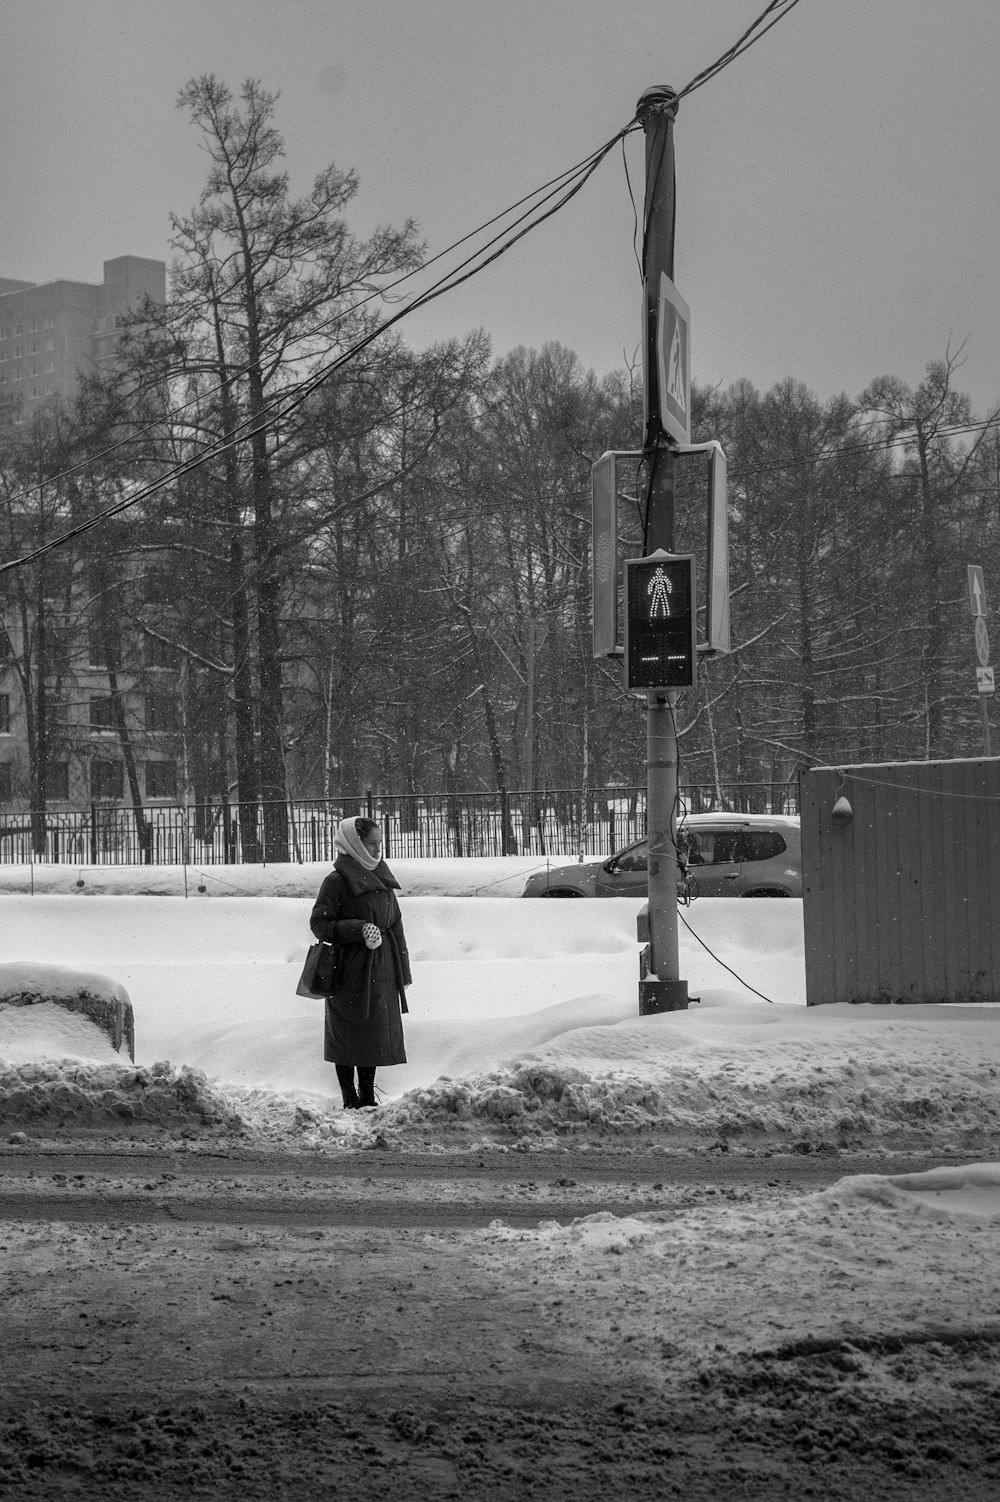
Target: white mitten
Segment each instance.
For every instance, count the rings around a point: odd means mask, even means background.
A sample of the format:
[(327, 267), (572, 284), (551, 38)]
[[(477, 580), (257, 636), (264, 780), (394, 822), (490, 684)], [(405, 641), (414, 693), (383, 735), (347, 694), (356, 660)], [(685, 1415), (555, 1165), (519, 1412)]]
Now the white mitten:
[(382, 937), (380, 929), (373, 923), (365, 923), (363, 930), (363, 936), (365, 944), (368, 948), (373, 950), (379, 948), (382, 943)]

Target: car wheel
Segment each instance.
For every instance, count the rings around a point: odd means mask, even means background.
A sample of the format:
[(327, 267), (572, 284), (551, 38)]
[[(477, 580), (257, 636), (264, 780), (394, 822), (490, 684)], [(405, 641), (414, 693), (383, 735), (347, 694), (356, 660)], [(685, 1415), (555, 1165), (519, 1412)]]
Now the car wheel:
[(759, 889), (745, 893), (744, 896), (748, 898), (784, 898), (789, 896), (788, 892), (778, 889)]
[(539, 895), (548, 898), (582, 898), (583, 894), (573, 889), (553, 888)]

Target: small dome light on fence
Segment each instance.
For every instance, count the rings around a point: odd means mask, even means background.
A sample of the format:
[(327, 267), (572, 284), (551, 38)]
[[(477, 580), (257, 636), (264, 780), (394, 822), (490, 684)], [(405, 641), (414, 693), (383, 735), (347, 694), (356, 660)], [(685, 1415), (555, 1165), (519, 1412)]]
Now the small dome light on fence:
[(834, 824), (840, 827), (848, 827), (853, 821), (853, 809), (846, 796), (841, 795), (836, 801), (833, 807), (831, 816)]

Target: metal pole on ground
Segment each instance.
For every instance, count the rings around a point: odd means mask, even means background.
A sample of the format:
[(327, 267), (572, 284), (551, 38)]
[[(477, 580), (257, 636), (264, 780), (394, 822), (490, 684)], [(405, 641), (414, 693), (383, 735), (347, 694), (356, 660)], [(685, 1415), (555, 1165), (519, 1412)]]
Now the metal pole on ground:
[[(661, 273), (674, 280), (675, 191), (673, 129), (678, 100), (669, 86), (655, 86), (643, 93), (636, 108), (645, 133), (645, 187), (642, 261), (643, 279), (645, 431), (643, 445), (648, 481), (643, 552), (647, 556), (658, 549), (674, 552), (675, 460), (661, 424), (658, 361), (659, 290)], [(647, 805), (649, 948), (642, 963), (646, 972), (639, 981), (639, 1015), (688, 1008), (687, 982), (680, 980), (677, 902), (676, 810), (678, 785), (675, 691), (650, 691), (646, 697), (647, 735)]]

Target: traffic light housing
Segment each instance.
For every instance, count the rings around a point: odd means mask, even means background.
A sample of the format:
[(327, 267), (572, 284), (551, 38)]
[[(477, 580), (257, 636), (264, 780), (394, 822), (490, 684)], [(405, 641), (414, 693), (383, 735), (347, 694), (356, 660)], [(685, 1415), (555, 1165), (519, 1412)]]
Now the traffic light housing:
[(697, 679), (696, 609), (697, 605), (694, 555), (673, 555), (659, 550), (645, 558), (625, 560), (625, 685), (628, 690), (646, 691), (660, 689), (696, 687)]

